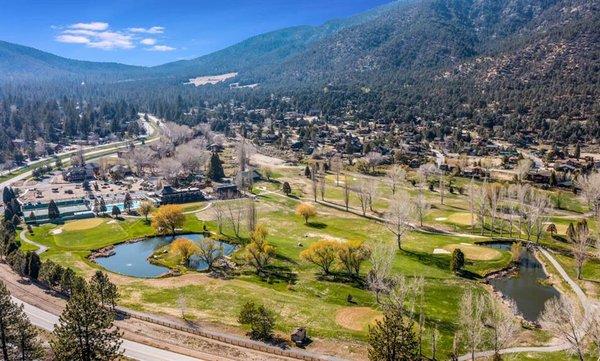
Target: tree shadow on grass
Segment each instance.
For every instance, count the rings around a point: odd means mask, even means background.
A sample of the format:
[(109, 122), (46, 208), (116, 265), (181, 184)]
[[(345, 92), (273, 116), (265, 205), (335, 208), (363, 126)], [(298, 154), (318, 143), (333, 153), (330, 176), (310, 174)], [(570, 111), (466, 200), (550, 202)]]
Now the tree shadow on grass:
[(325, 282), (341, 283), (350, 285), (356, 288), (361, 289), (366, 289), (366, 284), (365, 280), (361, 277), (356, 276), (341, 272), (333, 272), (327, 275), (320, 273), (317, 276), (317, 280)]
[(264, 269), (259, 276), (263, 281), (270, 283), (278, 283), (283, 282), (289, 284), (295, 284), (297, 281), (297, 275), (290, 267), (284, 266), (278, 266), (272, 265)]
[(307, 225), (312, 228), (321, 229), (323, 229), (327, 228), (327, 224), (320, 222), (308, 222)]
[(404, 250), (399, 251), (404, 255), (425, 265), (448, 271), (450, 270), (450, 259), (446, 257), (438, 256), (423, 252), (412, 251)]

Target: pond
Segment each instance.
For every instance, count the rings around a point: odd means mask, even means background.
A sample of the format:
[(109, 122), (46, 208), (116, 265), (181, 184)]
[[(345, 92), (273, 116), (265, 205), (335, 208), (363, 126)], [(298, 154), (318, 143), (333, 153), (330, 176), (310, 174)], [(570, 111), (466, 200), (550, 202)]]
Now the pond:
[[(133, 243), (123, 243), (114, 247), (114, 254), (108, 257), (100, 257), (95, 259), (95, 262), (111, 272), (139, 278), (155, 278), (165, 274), (170, 270), (166, 267), (155, 265), (149, 262), (148, 258), (153, 254), (155, 250), (170, 243), (177, 238), (186, 238), (196, 242), (200, 242), (205, 238), (200, 234), (186, 234), (179, 235), (174, 238), (170, 236), (162, 236), (149, 238)], [(200, 271), (207, 269), (207, 264), (195, 257), (189, 260), (192, 267)], [(216, 242), (222, 246), (222, 251), (224, 255), (230, 255), (235, 250), (236, 246), (222, 242)]]
[[(539, 282), (548, 278), (541, 264), (527, 247), (523, 247), (518, 269), (515, 275), (492, 279), (489, 282), (493, 287), (507, 297), (514, 301), (520, 314), (528, 321), (536, 321), (540, 315), (544, 308), (544, 304), (550, 299), (559, 296), (559, 292), (553, 287)], [(489, 243), (485, 245), (493, 248), (510, 251), (511, 243)]]

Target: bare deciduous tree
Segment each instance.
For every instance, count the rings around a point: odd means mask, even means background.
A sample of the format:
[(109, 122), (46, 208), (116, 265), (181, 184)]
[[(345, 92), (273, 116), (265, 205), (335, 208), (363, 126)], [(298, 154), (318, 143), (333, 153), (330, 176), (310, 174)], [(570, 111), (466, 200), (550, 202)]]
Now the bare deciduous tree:
[(369, 206), (369, 186), (367, 181), (363, 180), (361, 180), (355, 190), (358, 199), (361, 207), (362, 213), (364, 215), (366, 215), (366, 212)]
[(375, 173), (376, 169), (376, 167), (380, 165), (383, 161), (383, 157), (381, 153), (377, 152), (370, 152), (364, 157), (367, 164), (371, 169), (372, 173)]
[(570, 346), (570, 351), (576, 355), (580, 361), (584, 361), (584, 340), (586, 327), (589, 323), (585, 316), (578, 307), (565, 297), (562, 296), (558, 298), (553, 298), (546, 302), (544, 310), (539, 319), (541, 324), (554, 336), (562, 340)]
[(485, 299), (483, 295), (474, 294), (470, 289), (464, 293), (460, 303), (458, 319), (460, 331), (460, 340), (470, 352), (472, 361), (475, 361), (475, 353), (484, 341), (485, 333), (484, 317), (485, 311)]
[(472, 178), (470, 183), (468, 187), (468, 197), (469, 209), (471, 217), (471, 226), (473, 232), (475, 228), (475, 216), (477, 207), (476, 200), (478, 190), (477, 187), (474, 182), (474, 179)]
[(373, 245), (371, 249), (370, 261), (372, 266), (367, 276), (367, 284), (370, 290), (375, 293), (377, 303), (380, 303), (380, 295), (388, 291), (390, 286), (390, 277), (392, 265), (395, 255), (395, 251), (393, 246), (391, 243), (383, 242), (378, 242)]
[(523, 183), (526, 178), (529, 171), (530, 171), (533, 164), (532, 160), (528, 158), (524, 158), (519, 161), (515, 169), (516, 176), (519, 183)]
[(157, 164), (158, 169), (160, 174), (167, 182), (172, 183), (179, 177), (182, 167), (181, 163), (177, 160), (173, 158), (164, 158), (159, 160)]
[(191, 128), (185, 125), (180, 125), (176, 123), (172, 122), (165, 122), (162, 127), (162, 133), (166, 138), (170, 140), (171, 143), (175, 145), (179, 145), (188, 140), (193, 136), (193, 132)]
[(223, 202), (217, 202), (219, 201), (212, 203), (212, 208), (215, 220), (217, 224), (218, 230), (218, 231), (221, 235), (223, 231), (223, 227), (226, 219), (226, 208)]
[(350, 210), (349, 209), (350, 193), (351, 195), (350, 181), (348, 175), (344, 176), (344, 193), (343, 195), (344, 199), (344, 203), (346, 211)]
[(582, 270), (585, 263), (589, 256), (588, 252), (588, 248), (591, 244), (589, 235), (589, 231), (587, 225), (582, 224), (578, 224), (576, 228), (575, 237), (572, 250), (575, 261), (575, 265), (577, 277), (577, 279), (582, 279)]
[(198, 249), (196, 254), (199, 259), (207, 264), (207, 269), (211, 272), (214, 268), (215, 264), (218, 260), (222, 258), (224, 253), (222, 244), (217, 243), (216, 241), (210, 238), (204, 238), (198, 245)]
[(576, 185), (581, 189), (582, 193), (586, 200), (589, 206), (598, 214), (600, 213), (600, 173), (594, 172), (589, 175), (585, 175), (579, 176), (576, 181)]
[(231, 226), (234, 233), (236, 237), (240, 237), (241, 228), (244, 218), (246, 212), (244, 207), (241, 202), (236, 202), (230, 201), (225, 203), (225, 215), (227, 220)]
[(413, 203), (406, 192), (398, 192), (391, 200), (387, 211), (385, 215), (385, 222), (387, 229), (396, 236), (396, 241), (399, 249), (402, 249), (402, 238), (411, 227), (410, 223), (415, 219), (415, 211)]
[(420, 227), (423, 227), (423, 222), (425, 217), (429, 211), (431, 207), (430, 203), (427, 200), (424, 194), (422, 193), (418, 193), (416, 197), (415, 197), (413, 201), (415, 213), (416, 214), (419, 221)]
[(339, 186), (339, 178), (340, 174), (343, 169), (343, 164), (341, 156), (337, 154), (332, 158), (331, 163), (331, 168), (332, 172), (334, 172), (336, 176), (336, 186)]
[(135, 171), (137, 175), (143, 175), (146, 168), (151, 166), (155, 157), (155, 153), (148, 147), (136, 147), (127, 154), (127, 158), (131, 168)]
[(197, 174), (203, 170), (208, 160), (209, 154), (206, 150), (205, 144), (200, 140), (194, 140), (177, 147), (175, 151), (175, 158), (181, 163), (183, 171), (188, 174)]
[(255, 229), (258, 222), (258, 214), (255, 200), (251, 199), (249, 199), (247, 203), (247, 223), (248, 231), (252, 233)]
[(378, 184), (375, 180), (371, 179), (370, 179), (366, 181), (366, 186), (365, 190), (367, 195), (367, 200), (369, 207), (369, 209), (373, 212), (374, 212), (373, 205), (378, 196), (379, 189), (378, 188)]
[(489, 339), (496, 356), (495, 359), (499, 359), (500, 350), (509, 347), (515, 342), (517, 334), (519, 330), (519, 324), (515, 320), (513, 313), (516, 308), (514, 301), (509, 301), (508, 307), (492, 295), (488, 295), (487, 310), (485, 316), (485, 325), (489, 330)]
[(406, 179), (406, 171), (402, 167), (398, 165), (394, 165), (387, 173), (387, 180), (392, 192), (394, 196), (398, 188)]
[(256, 153), (254, 146), (244, 138), (242, 136), (242, 141), (236, 145), (236, 155), (239, 168), (240, 172), (245, 172), (249, 164), (249, 160), (252, 155)]

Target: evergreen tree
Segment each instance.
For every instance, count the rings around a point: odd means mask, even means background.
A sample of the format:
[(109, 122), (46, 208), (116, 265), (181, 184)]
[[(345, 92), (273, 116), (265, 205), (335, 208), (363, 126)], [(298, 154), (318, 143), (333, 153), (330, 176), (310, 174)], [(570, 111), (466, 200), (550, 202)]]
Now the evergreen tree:
[(124, 209), (128, 211), (126, 212), (130, 212), (132, 207), (133, 207), (133, 201), (131, 196), (130, 193), (126, 193), (123, 204), (124, 204)]
[(220, 181), (221, 179), (225, 177), (225, 176), (221, 161), (218, 154), (215, 152), (213, 152), (210, 159), (208, 172), (207, 173), (207, 177), (212, 180), (215, 181)]
[(368, 342), (369, 346), (368, 354), (371, 361), (408, 361), (419, 360), (419, 343), (413, 329), (414, 323), (409, 317), (404, 317), (403, 312), (401, 308), (389, 307), (384, 313), (383, 320), (377, 320), (375, 326), (369, 328)]
[(457, 273), (464, 267), (465, 263), (465, 258), (464, 254), (459, 248), (455, 248), (452, 254), (451, 265), (451, 270), (456, 273)]
[(29, 321), (23, 310), (23, 305), (19, 306), (12, 301), (9, 293), (3, 282), (0, 281), (0, 348), (3, 360), (33, 360), (38, 359), (43, 356), (42, 349), (38, 340), (36, 331)]
[(285, 181), (283, 184), (282, 189), (285, 195), (289, 196), (291, 194), (292, 190), (290, 185), (289, 182)]
[(574, 158), (579, 159), (581, 156), (581, 148), (579, 143), (578, 143), (575, 148), (574, 157)]
[(111, 213), (113, 216), (114, 217), (118, 217), (121, 213), (121, 211), (119, 207), (115, 205), (112, 208)]
[(48, 208), (48, 217), (50, 221), (55, 221), (59, 219), (60, 219), (60, 212), (58, 207), (54, 201), (55, 200), (51, 200), (49, 203)]
[(60, 280), (60, 288), (62, 292), (68, 295), (72, 295), (73, 287), (74, 283), (75, 275), (74, 271), (70, 268), (65, 268), (63, 273), (62, 271), (62, 274)]
[(34, 280), (38, 279), (41, 268), (41, 261), (39, 256), (36, 252), (30, 251), (25, 254), (26, 275), (31, 279)]
[(98, 296), (100, 303), (103, 307), (110, 307), (113, 311), (116, 304), (118, 297), (117, 286), (111, 283), (107, 275), (103, 272), (98, 270), (90, 280), (90, 284), (89, 285), (92, 292)]
[(59, 323), (54, 331), (54, 338), (49, 342), (57, 360), (117, 360), (121, 355), (120, 348), (122, 335), (114, 325), (114, 313), (101, 305), (97, 294), (88, 287), (84, 286), (74, 292), (60, 318)]
[(16, 197), (12, 188), (8, 186), (3, 188), (3, 203), (6, 205), (10, 204), (12, 200), (16, 198)]

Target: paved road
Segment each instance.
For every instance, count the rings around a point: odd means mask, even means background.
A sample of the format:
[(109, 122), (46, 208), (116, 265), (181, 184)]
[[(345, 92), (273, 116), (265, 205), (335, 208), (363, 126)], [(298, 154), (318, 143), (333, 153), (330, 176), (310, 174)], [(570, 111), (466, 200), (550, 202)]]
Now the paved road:
[[(554, 257), (550, 253), (550, 252), (542, 248), (539, 248), (540, 252), (547, 258), (567, 284), (571, 287), (578, 299), (584, 310), (585, 314), (587, 320), (591, 320), (596, 309), (600, 310), (600, 305), (596, 302), (589, 300), (579, 285), (573, 280), (570, 277), (564, 269)], [(570, 346), (566, 343), (560, 343), (555, 345), (530, 347), (516, 347), (500, 350), (500, 354), (521, 353), (528, 352), (545, 353), (563, 351), (569, 349)], [(494, 352), (493, 350), (488, 350), (475, 353), (475, 358), (489, 357), (493, 356)], [(471, 359), (471, 354), (467, 354), (459, 357), (459, 361), (466, 361)], [(581, 331), (585, 334), (589, 327), (589, 323), (581, 325)]]
[[(121, 348), (125, 356), (138, 360), (149, 361), (204, 361), (201, 359), (190, 357), (138, 343), (133, 341), (123, 340)], [(36, 326), (51, 332), (59, 321), (59, 317), (29, 304), (23, 302), (13, 297), (13, 301), (20, 305), (23, 304), (25, 312), (33, 324)]]

